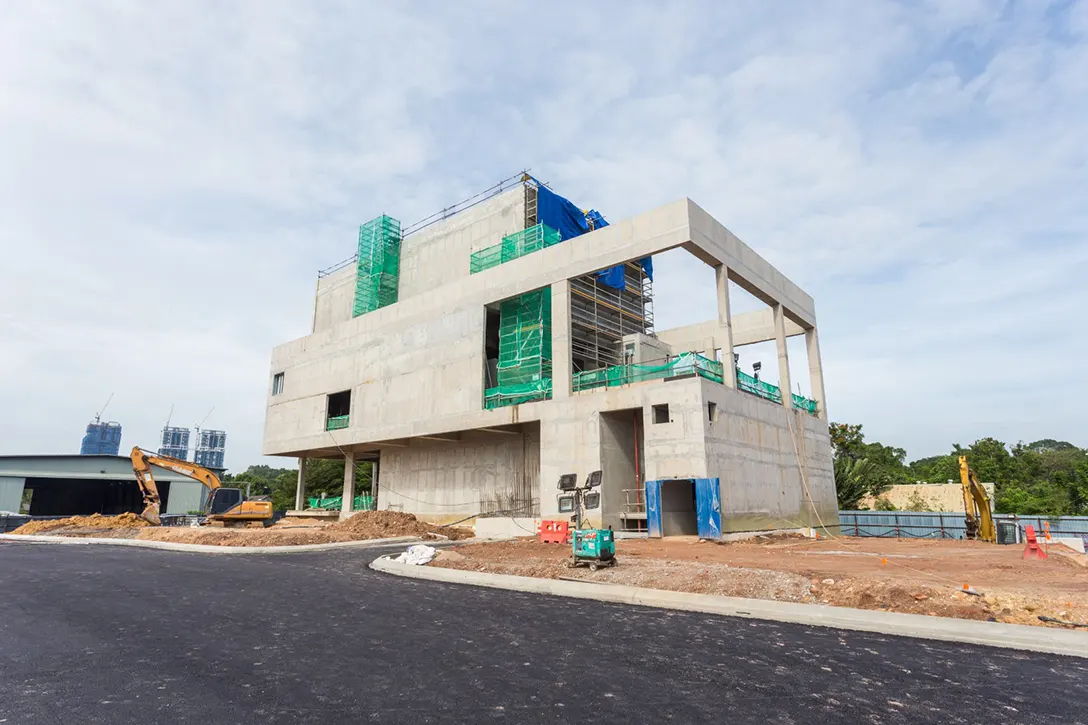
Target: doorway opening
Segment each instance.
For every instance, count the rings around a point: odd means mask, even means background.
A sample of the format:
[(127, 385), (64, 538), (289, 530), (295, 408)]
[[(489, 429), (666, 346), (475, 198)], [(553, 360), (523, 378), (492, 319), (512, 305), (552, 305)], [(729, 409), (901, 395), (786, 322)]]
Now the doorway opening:
[(622, 531), (647, 532), (647, 519), (644, 484), (645, 478), (643, 416), (642, 407), (625, 410), (602, 412), (600, 418), (602, 477), (602, 523)]
[(661, 522), (662, 536), (698, 535), (698, 524), (696, 500), (695, 481), (690, 478), (680, 480), (666, 480), (661, 482)]

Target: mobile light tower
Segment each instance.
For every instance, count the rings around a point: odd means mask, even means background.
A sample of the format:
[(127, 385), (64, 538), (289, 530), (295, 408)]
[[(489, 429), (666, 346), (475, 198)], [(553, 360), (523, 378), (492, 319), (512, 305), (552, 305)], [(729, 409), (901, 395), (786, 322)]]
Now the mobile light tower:
[(573, 567), (581, 563), (587, 563), (591, 571), (595, 571), (601, 566), (612, 566), (616, 565), (614, 533), (611, 529), (583, 529), (583, 508), (587, 510), (600, 508), (601, 494), (596, 489), (601, 485), (602, 471), (598, 470), (588, 474), (584, 486), (578, 487), (576, 474), (563, 474), (560, 478), (558, 486), (561, 493), (557, 496), (559, 513), (572, 513), (571, 521), (575, 523), (575, 529), (571, 532), (572, 554), (569, 565)]

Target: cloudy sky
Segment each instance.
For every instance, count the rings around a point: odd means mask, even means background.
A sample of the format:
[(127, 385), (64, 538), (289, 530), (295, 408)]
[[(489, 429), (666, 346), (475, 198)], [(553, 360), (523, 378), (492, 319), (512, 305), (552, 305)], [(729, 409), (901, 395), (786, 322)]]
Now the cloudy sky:
[[(309, 332), (316, 270), (352, 254), (358, 223), (384, 212), (410, 223), (527, 167), (557, 191), (615, 221), (681, 197), (691, 197), (816, 298), (831, 418), (863, 424), (871, 439), (903, 446), (913, 459), (989, 434), (1010, 442), (1052, 437), (1088, 445), (1088, 338), (1075, 327), (1088, 304), (1088, 2), (933, 0), (926, 2), (433, 2), (13, 2), (0, 6), (0, 454), (77, 452), (84, 425), (114, 392), (106, 417), (124, 424), (124, 444), (153, 447), (172, 405), (174, 424), (204, 425), (229, 431), (227, 464), (237, 470), (258, 462), (270, 349)], [(657, 260), (656, 310), (659, 329), (713, 317), (713, 275), (682, 253)], [(801, 355), (794, 379), (808, 389)]]

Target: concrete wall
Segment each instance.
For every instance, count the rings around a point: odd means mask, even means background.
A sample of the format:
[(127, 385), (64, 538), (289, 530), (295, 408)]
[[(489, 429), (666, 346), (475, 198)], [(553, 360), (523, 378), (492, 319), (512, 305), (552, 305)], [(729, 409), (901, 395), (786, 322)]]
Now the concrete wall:
[(353, 314), (356, 276), (356, 265), (352, 264), (318, 280), (314, 306), (313, 332), (330, 329), (336, 325), (351, 319)]
[[(907, 484), (893, 486), (879, 497), (888, 501), (898, 510), (911, 510), (941, 512), (963, 512), (964, 506), (961, 484), (957, 482), (941, 484)], [(877, 508), (875, 498), (868, 496), (859, 501), (859, 506), (871, 509)], [(995, 494), (995, 487), (993, 483), (981, 483), (993, 503)], [(916, 502), (920, 502), (920, 508), (914, 508)]]
[(517, 186), (455, 215), (444, 221), (436, 223), (404, 238), (402, 245), (398, 299), (403, 300), (428, 293), (452, 281), (469, 276), (471, 254), (501, 241), (504, 236), (523, 230), (525, 220), (524, 187)]
[(0, 512), (16, 513), (20, 513), (20, 508), (25, 479), (22, 477), (9, 477), (5, 476), (0, 478)]
[(403, 448), (386, 447), (381, 450), (379, 489), (379, 507), (410, 511), (427, 520), (447, 522), (484, 512), (510, 511), (518, 508), (517, 515), (529, 516), (535, 513), (532, 504), (540, 489), (539, 468), (539, 433), (537, 425), (529, 425), (517, 434), (471, 431), (463, 432), (458, 441), (413, 440)]
[[(524, 188), (519, 186), (405, 237), (402, 241), (398, 293), (398, 301), (427, 293), (452, 281), (469, 275), (469, 260), (471, 253), (501, 241), (502, 237), (524, 229)], [(351, 319), (353, 315), (357, 265), (352, 264), (318, 280), (315, 301), (313, 332), (326, 330)]]
[[(806, 413), (788, 412), (783, 406), (737, 390), (702, 380), (705, 401), (716, 403), (716, 421), (707, 420), (705, 442), (708, 471), (706, 476), (719, 478), (722, 503), (722, 530), (728, 532), (818, 526), (820, 518), (828, 528), (838, 524), (838, 512), (827, 423)], [(805, 477), (802, 482), (802, 465)]]

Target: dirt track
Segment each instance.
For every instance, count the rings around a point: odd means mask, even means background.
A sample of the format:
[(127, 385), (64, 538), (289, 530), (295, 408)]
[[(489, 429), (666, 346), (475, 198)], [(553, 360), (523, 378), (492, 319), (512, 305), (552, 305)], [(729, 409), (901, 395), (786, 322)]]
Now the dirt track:
[[(841, 538), (834, 540), (783, 539), (723, 544), (700, 542), (693, 536), (654, 540), (622, 540), (617, 543), (618, 566), (591, 573), (585, 568), (568, 569), (569, 546), (540, 543), (530, 538), (506, 543), (467, 545), (442, 555), (434, 565), (550, 578), (572, 577), (674, 590), (795, 601), (823, 602), (842, 606), (1040, 625), (1039, 614), (1082, 623), (1088, 621), (1088, 570), (1052, 548), (1046, 561), (1022, 561), (1022, 547), (993, 545), (980, 542)], [(964, 583), (983, 595), (975, 597), (962, 592)]]

